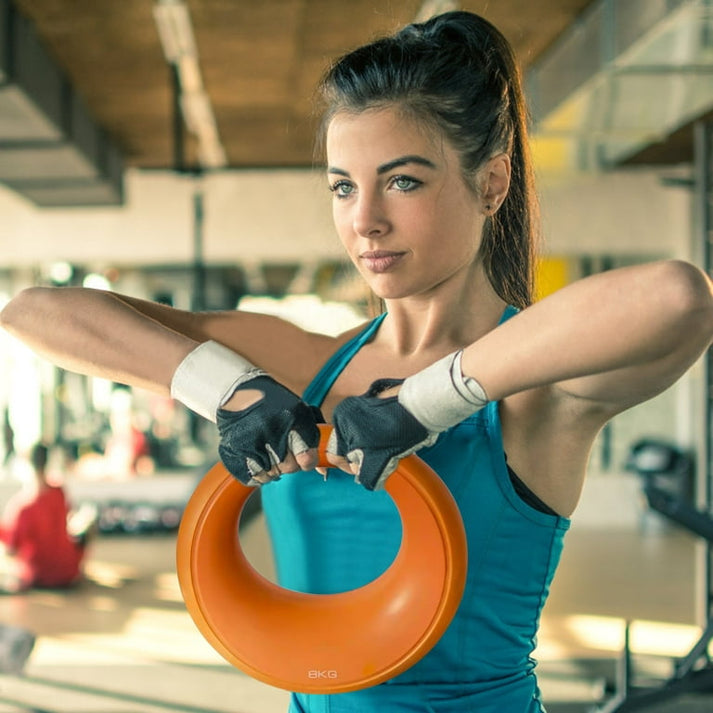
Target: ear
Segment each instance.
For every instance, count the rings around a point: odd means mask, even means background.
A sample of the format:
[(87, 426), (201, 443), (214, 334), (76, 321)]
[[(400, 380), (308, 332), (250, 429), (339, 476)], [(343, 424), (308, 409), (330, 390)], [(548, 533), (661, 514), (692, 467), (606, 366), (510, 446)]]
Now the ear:
[(509, 190), (511, 173), (511, 163), (510, 158), (507, 154), (501, 153), (490, 159), (481, 170), (481, 194), (484, 212), (489, 216), (495, 214), (503, 202)]

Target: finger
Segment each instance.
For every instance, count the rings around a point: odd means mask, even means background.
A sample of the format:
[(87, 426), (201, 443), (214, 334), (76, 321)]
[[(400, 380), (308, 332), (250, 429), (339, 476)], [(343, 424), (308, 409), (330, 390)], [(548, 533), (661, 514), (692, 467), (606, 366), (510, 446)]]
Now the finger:
[(364, 460), (364, 451), (361, 449), (354, 449), (349, 451), (347, 455), (347, 459), (351, 465), (351, 469), (353, 474), (358, 476), (361, 471)]
[(260, 476), (263, 476), (263, 482), (275, 482), (281, 479), (283, 473), (279, 470), (279, 466), (276, 466), (271, 469), (260, 474)]
[(250, 457), (246, 457), (246, 465), (247, 471), (250, 477), (254, 479), (256, 475), (261, 475), (264, 471), (263, 466), (254, 459)]
[(338, 441), (337, 428), (335, 427), (332, 431), (329, 437), (326, 449), (326, 456), (329, 463), (339, 469), (351, 475), (355, 475), (352, 464), (349, 462), (348, 457), (343, 456), (338, 454), (339, 446)]
[(352, 464), (345, 457), (334, 454), (327, 452), (327, 458), (328, 462), (335, 467), (343, 471), (352, 475), (356, 475), (355, 474), (352, 468)]
[(311, 448), (297, 431), (291, 430), (288, 434), (288, 448), (294, 456), (298, 465), (298, 469), (307, 470), (313, 470), (317, 464), (319, 459), (317, 448)]
[(263, 485), (279, 478), (281, 474), (278, 469), (274, 467), (268, 470), (263, 469), (261, 465), (257, 461), (249, 457), (246, 460), (246, 466), (250, 477), (247, 484), (250, 485)]
[(293, 455), (289, 451), (284, 460), (281, 461), (277, 453), (270, 444), (265, 444), (265, 448), (270, 460), (272, 466), (267, 473), (272, 480), (279, 480), (283, 473), (291, 473), (300, 469)]
[(330, 456), (337, 457), (338, 447), (337, 431), (335, 427), (331, 433), (328, 439), (326, 450), (328, 458), (332, 463)]
[(298, 471), (301, 469), (299, 464), (296, 458), (292, 453), (288, 452), (283, 461), (277, 464), (277, 468), (280, 473), (293, 473)]
[(312, 448), (295, 455), (294, 457), (298, 465), (301, 470), (311, 470), (315, 468), (319, 461), (318, 452), (316, 448)]
[(271, 468), (268, 470), (273, 471), (278, 468), (278, 466), (281, 460), (277, 453), (272, 446), (268, 443), (266, 443), (265, 446)]
[(290, 430), (288, 433), (288, 448), (293, 454), (298, 455), (311, 449), (310, 447), (299, 433), (295, 430)]
[(254, 484), (263, 485), (267, 483), (272, 482), (272, 478), (267, 472), (263, 472), (255, 475), (251, 478), (250, 484)]

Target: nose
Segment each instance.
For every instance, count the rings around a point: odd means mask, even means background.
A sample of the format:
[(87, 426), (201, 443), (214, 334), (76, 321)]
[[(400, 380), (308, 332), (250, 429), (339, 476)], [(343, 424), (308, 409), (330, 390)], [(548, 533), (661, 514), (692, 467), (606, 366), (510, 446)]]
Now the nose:
[(389, 224), (386, 214), (385, 207), (381, 198), (377, 195), (362, 192), (355, 206), (353, 218), (353, 228), (356, 234), (363, 237), (378, 237), (388, 232)]

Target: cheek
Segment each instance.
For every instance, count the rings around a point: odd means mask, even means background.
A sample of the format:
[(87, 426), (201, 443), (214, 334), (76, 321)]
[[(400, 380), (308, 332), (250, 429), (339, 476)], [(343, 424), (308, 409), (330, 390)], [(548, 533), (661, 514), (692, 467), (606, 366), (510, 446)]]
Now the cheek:
[(339, 209), (339, 205), (332, 208), (332, 218), (333, 224), (341, 241), (344, 242), (347, 235), (347, 222), (344, 215), (344, 211)]
[(332, 220), (335, 227), (340, 234), (341, 234), (343, 230), (344, 220), (344, 212), (343, 210), (337, 201), (333, 199), (331, 207), (332, 216)]
[(352, 223), (348, 216), (346, 211), (338, 204), (333, 206), (332, 211), (332, 217), (334, 228), (341, 243), (345, 250), (350, 254), (354, 243), (352, 225)]

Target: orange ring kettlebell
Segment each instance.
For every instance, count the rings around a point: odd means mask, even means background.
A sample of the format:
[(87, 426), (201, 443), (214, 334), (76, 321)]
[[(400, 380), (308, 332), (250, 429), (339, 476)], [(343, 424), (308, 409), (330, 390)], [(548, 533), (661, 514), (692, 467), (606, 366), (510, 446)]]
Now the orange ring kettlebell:
[[(373, 581), (355, 590), (334, 594), (309, 594), (281, 588), (258, 573), (247, 560), (238, 541), (238, 523), (243, 506), (254, 489), (241, 484), (219, 463), (209, 470), (191, 497), (184, 512), (177, 537), (177, 573), (186, 606), (200, 632), (226, 660), (249, 675), (272, 686), (303, 693), (339, 693), (373, 686), (401, 673), (422, 658), (439, 640), (459, 606), (466, 580), (467, 548), (462, 518), (452, 495), (436, 473), (414, 454), (402, 460), (384, 486), (398, 508), (402, 522), (402, 542), (391, 567)], [(321, 425), (320, 466), (329, 466), (325, 452), (330, 427)]]

